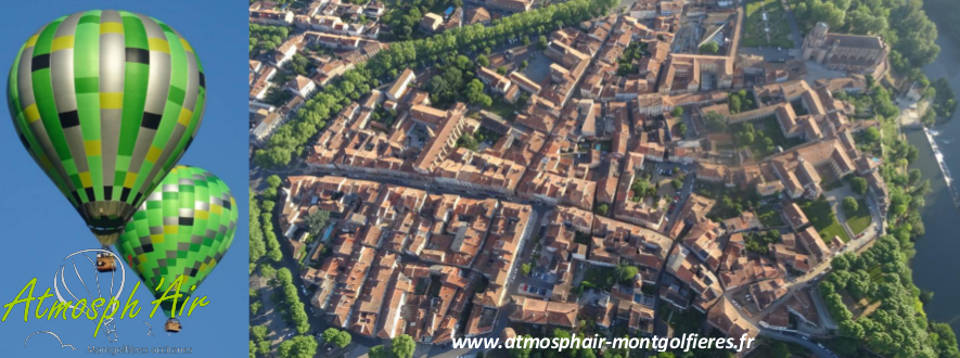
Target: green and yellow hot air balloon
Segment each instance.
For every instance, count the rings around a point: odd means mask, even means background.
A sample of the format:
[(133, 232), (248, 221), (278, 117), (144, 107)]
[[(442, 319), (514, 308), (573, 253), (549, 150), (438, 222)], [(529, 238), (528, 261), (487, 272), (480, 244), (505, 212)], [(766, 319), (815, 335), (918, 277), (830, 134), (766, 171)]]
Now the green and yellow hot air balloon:
[(46, 25), (27, 40), (18, 53), (10, 72), (8, 87), (8, 104), (16, 130), (25, 148), (80, 214), (99, 241), (105, 246), (112, 244), (131, 216), (180, 158), (192, 140), (200, 124), (205, 102), (205, 79), (199, 59), (187, 41), (167, 25), (148, 16), (124, 11), (92, 10), (61, 17)]
[[(160, 298), (182, 274), (185, 279), (180, 285), (180, 290), (173, 289), (166, 293), (168, 297), (176, 293), (181, 293), (176, 306), (181, 306), (221, 259), (231, 244), (237, 223), (238, 213), (235, 200), (226, 184), (208, 171), (199, 168), (181, 165), (174, 168), (135, 213), (116, 243), (117, 250), (156, 298)], [(177, 314), (172, 300), (165, 300), (160, 304), (165, 314), (171, 318), (166, 327), (171, 331), (179, 331), (179, 321), (174, 321)]]

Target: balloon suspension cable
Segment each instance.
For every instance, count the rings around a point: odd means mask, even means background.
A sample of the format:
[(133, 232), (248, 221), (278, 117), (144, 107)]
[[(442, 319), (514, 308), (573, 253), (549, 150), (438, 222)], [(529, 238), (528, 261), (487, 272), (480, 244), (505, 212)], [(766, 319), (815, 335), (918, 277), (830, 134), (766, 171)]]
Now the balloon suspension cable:
[[(109, 342), (114, 343), (119, 341), (116, 319), (112, 317), (104, 319), (104, 326), (105, 334), (108, 338)], [(115, 269), (110, 271), (111, 276), (110, 283), (109, 297), (114, 297), (114, 285)], [(97, 288), (99, 297), (103, 297), (100, 284), (100, 272), (96, 276)], [(103, 249), (109, 252), (110, 255), (114, 256), (116, 265), (116, 254), (113, 253), (109, 246), (104, 245)]]
[[(87, 249), (74, 252), (64, 258), (72, 267), (77, 279), (89, 298), (93, 296), (90, 288), (80, 273), (80, 267), (75, 260), (74, 256), (79, 256), (85, 258), (89, 265), (83, 263), (83, 267), (96, 267), (96, 260), (99, 255), (110, 255), (117, 261), (120, 257), (105, 246), (100, 249)], [(54, 289), (57, 299), (62, 303), (68, 304), (69, 308), (76, 308), (74, 302), (80, 301), (67, 284), (66, 277), (66, 263), (61, 265), (54, 276)], [(101, 285), (100, 275), (107, 273), (94, 270), (97, 297), (107, 299), (109, 304), (110, 299), (118, 299), (123, 290), (125, 277), (125, 269), (120, 263), (119, 268), (121, 274), (119, 287), (115, 284), (116, 276), (116, 270), (110, 271), (110, 282), (108, 296), (104, 297), (105, 282)], [(103, 324), (104, 332), (109, 342), (114, 343), (119, 341), (116, 318), (105, 318)], [(68, 301), (60, 290), (61, 285), (70, 299)]]

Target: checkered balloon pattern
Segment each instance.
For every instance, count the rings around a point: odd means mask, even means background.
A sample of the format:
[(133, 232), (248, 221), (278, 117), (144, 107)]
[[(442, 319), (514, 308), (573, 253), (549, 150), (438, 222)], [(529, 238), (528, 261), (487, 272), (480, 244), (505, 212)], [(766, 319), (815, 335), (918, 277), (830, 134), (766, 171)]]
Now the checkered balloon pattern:
[[(120, 255), (139, 276), (145, 286), (159, 299), (170, 286), (182, 274), (186, 279), (178, 290), (171, 290), (168, 295), (178, 292), (182, 294), (178, 305), (189, 297), (222, 258), (232, 242), (238, 218), (236, 202), (229, 189), (223, 181), (204, 169), (179, 165), (174, 168), (134, 214), (115, 244)], [(160, 305), (171, 318), (171, 300)]]
[(8, 78), (8, 105), (19, 139), (34, 159), (76, 209), (103, 245), (111, 244), (135, 210), (177, 162), (191, 142), (200, 125), (205, 102), (205, 78), (199, 59), (187, 41), (166, 24), (150, 17), (125, 11), (91, 10), (61, 17), (47, 24), (27, 40), (18, 53)]

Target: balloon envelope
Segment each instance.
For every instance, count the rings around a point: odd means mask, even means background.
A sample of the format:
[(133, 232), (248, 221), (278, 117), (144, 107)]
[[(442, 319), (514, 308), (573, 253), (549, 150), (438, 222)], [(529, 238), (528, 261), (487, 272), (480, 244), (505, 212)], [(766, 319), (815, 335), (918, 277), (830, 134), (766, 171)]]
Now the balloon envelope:
[(192, 140), (200, 124), (205, 101), (205, 81), (200, 61), (186, 40), (164, 23), (147, 16), (123, 11), (93, 10), (61, 17), (46, 25), (28, 39), (17, 55), (8, 78), (8, 106), (20, 140), (30, 154), (84, 219), (90, 229), (105, 246), (113, 242), (135, 210), (179, 159)]
[[(174, 289), (169, 292), (168, 296), (178, 292), (182, 294), (178, 301), (178, 305), (185, 301), (217, 264), (231, 244), (235, 231), (238, 213), (235, 200), (226, 184), (222, 180), (203, 169), (186, 166), (176, 166), (164, 179), (161, 184), (146, 200), (128, 223), (116, 243), (116, 247), (120, 255), (140, 277), (145, 285), (157, 298), (161, 297), (173, 281), (183, 274), (186, 279), (178, 290)], [(167, 300), (161, 306), (169, 317), (173, 317), (170, 312), (172, 301)]]

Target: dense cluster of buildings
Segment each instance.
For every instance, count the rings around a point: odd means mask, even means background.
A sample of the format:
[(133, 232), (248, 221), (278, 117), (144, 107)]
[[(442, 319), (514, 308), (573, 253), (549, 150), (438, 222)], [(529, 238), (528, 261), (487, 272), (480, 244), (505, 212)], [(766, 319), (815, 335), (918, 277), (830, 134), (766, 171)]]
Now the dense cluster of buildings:
[[(477, 66), (474, 73), (501, 105), (513, 107), (510, 117), (463, 103), (436, 106), (424, 88), (431, 71), (404, 70), (399, 77), (344, 107), (308, 146), (305, 163), (314, 172), (349, 172), (395, 182), (428, 183), (447, 195), (405, 186), (333, 176), (288, 176), (280, 225), (309, 268), (300, 273), (312, 292), (310, 304), (329, 318), (332, 324), (369, 337), (391, 338), (404, 333), (423, 343), (446, 344), (455, 333), (474, 336), (494, 333), (502, 320), (528, 325), (573, 328), (585, 317), (605, 331), (622, 324), (633, 334), (653, 333), (656, 302), (704, 313), (711, 327), (730, 336), (757, 332), (759, 321), (770, 327), (821, 327), (808, 291), (791, 291), (791, 280), (823, 267), (846, 244), (838, 237), (822, 237), (796, 202), (820, 198), (826, 185), (853, 174), (867, 179), (870, 198), (881, 208), (887, 205), (887, 189), (877, 170), (880, 160), (860, 151), (853, 137), (876, 122), (851, 119), (853, 105), (833, 97), (837, 92), (858, 93), (865, 90), (864, 73), (885, 72), (886, 45), (877, 38), (831, 34), (819, 24), (804, 42), (803, 57), (851, 73), (849, 77), (807, 83), (792, 65), (772, 64), (738, 52), (743, 13), (726, 1), (637, 1), (626, 11), (550, 32), (545, 50), (523, 45), (489, 56), (490, 66)], [(318, 45), (341, 51), (318, 66), (314, 77), (297, 76), (287, 84), (297, 104), (353, 63), (349, 56), (370, 56), (378, 50), (374, 25), (360, 26), (342, 20), (344, 13), (362, 12), (375, 19), (383, 10), (377, 5), (347, 5), (333, 1), (315, 1), (306, 14), (292, 14), (251, 7), (251, 17), (262, 23), (285, 24), (303, 29), (274, 51), (272, 63), (251, 60), (251, 104), (267, 114), (253, 131), (256, 138), (268, 136), (271, 117), (278, 123), (295, 105), (277, 109), (259, 103), (278, 67), (305, 46)], [(693, 182), (751, 192), (782, 207), (780, 219), (788, 226), (764, 256), (747, 250), (750, 234), (767, 229), (752, 211), (718, 221), (709, 219), (718, 199), (690, 192)], [(751, 123), (770, 125), (793, 146), (781, 144), (770, 155), (757, 156), (745, 148), (730, 148), (730, 134), (709, 132), (704, 119), (719, 114), (727, 125)], [(683, 13), (709, 13), (720, 20), (704, 41), (717, 41), (720, 52), (708, 55), (673, 51)], [(492, 13), (524, 11), (533, 6), (530, 0), (473, 0), (469, 8), (454, 10), (459, 23), (488, 22)], [(584, 272), (634, 266), (637, 276), (605, 288), (583, 285)], [(329, 211), (334, 219), (322, 238), (310, 238), (304, 218), (317, 210)], [(729, 91), (745, 92), (755, 107), (731, 112)], [(426, 14), (419, 26), (438, 32), (452, 15)], [(463, 136), (483, 133), (477, 149), (461, 145)], [(625, 55), (639, 48), (643, 54), (636, 59)], [(691, 127), (687, 134), (677, 129), (680, 122)], [(685, 115), (670, 113), (680, 106)]]
[[(376, 40), (381, 30), (379, 19), (386, 11), (383, 2), (373, 1), (360, 5), (338, 0), (317, 0), (302, 8), (279, 8), (278, 4), (268, 1), (257, 1), (250, 4), (250, 23), (287, 27), (290, 34), (279, 46), (263, 55), (250, 59), (250, 125), (252, 142), (257, 145), (262, 144), (276, 128), (294, 114), (317, 89), (380, 51), (385, 45)], [(296, 54), (306, 56), (313, 70), (306, 75), (289, 73), (285, 66)], [(268, 103), (267, 98), (270, 91), (283, 91), (291, 93), (285, 103)], [(287, 74), (290, 79), (285, 82), (277, 79), (278, 74)], [(323, 49), (315, 52), (309, 49)]]
[[(300, 274), (312, 291), (310, 304), (330, 318), (332, 324), (367, 336), (388, 339), (407, 333), (420, 343), (447, 344), (457, 329), (470, 326), (472, 332), (490, 332), (494, 318), (508, 301), (508, 289), (520, 260), (519, 255), (530, 232), (532, 210), (530, 206), (493, 199), (480, 200), (448, 194), (432, 194), (422, 190), (338, 177), (299, 176), (287, 178), (282, 209), (281, 229), (294, 244), (296, 257), (303, 257), (306, 267)], [(335, 220), (321, 237), (311, 238), (304, 218), (318, 210), (330, 212)]]

